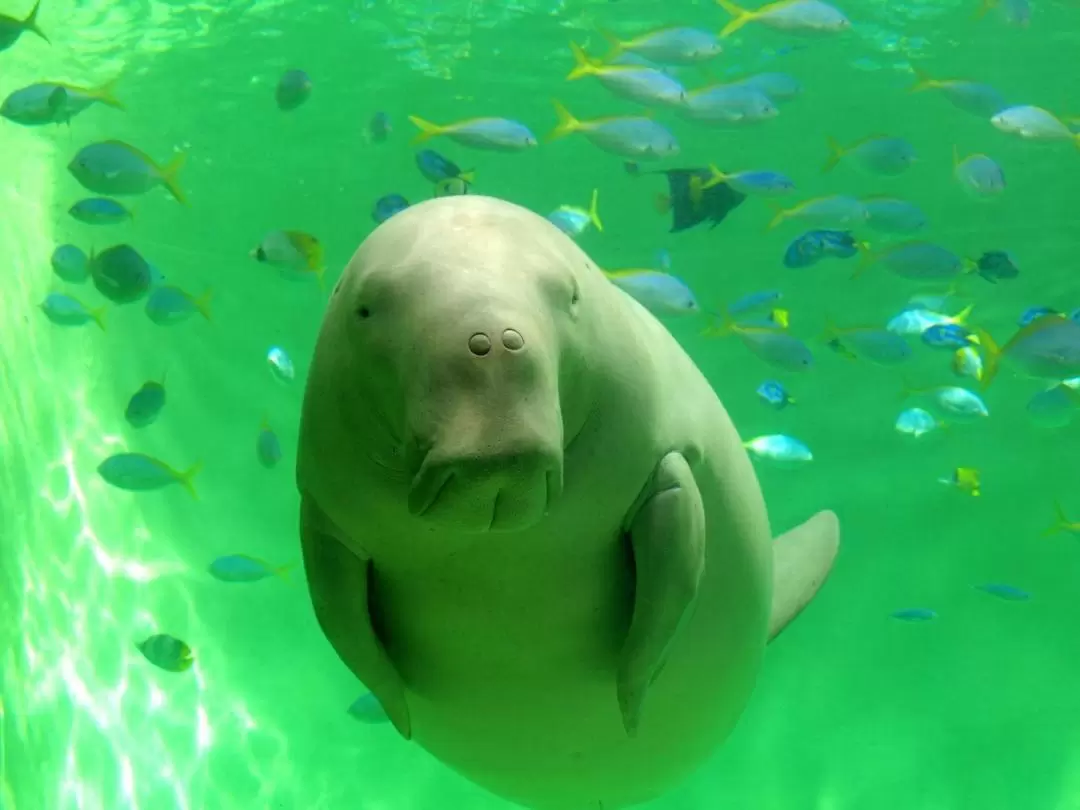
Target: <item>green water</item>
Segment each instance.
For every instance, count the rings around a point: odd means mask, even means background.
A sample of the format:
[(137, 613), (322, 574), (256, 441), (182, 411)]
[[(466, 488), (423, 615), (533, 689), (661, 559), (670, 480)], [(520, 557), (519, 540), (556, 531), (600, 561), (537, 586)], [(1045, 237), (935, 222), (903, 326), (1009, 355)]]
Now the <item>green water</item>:
[[(301, 577), (232, 587), (209, 578), (205, 566), (218, 555), (242, 552), (285, 563), (299, 557), (293, 468), (302, 385), (326, 298), (316, 285), (287, 284), (247, 255), (267, 230), (309, 230), (327, 246), (328, 288), (372, 225), (373, 201), (392, 191), (418, 202), (432, 192), (414, 166), (410, 113), (441, 123), (484, 114), (520, 119), (541, 135), (554, 125), (553, 96), (583, 118), (632, 111), (593, 81), (566, 82), (571, 38), (601, 50), (600, 26), (628, 36), (676, 21), (718, 30), (727, 15), (712, 3), (612, 2), (248, 3), (46, 2), (39, 18), (53, 45), (28, 35), (0, 56), (0, 96), (44, 78), (91, 86), (117, 76), (126, 113), (95, 106), (66, 127), (27, 129), (0, 120), (0, 252), (6, 280), (0, 302), (0, 807), (6, 810), (505, 807), (382, 726), (361, 725), (344, 711), (362, 690), (318, 630)], [(872, 269), (856, 282), (839, 262), (793, 272), (779, 261), (797, 225), (766, 231), (770, 207), (751, 198), (718, 227), (671, 235), (652, 201), (664, 182), (626, 174), (621, 161), (576, 136), (512, 156), (473, 151), (439, 140), (431, 145), (478, 174), (475, 189), (546, 213), (561, 203), (583, 205), (597, 187), (605, 231), (584, 234), (580, 244), (604, 267), (648, 267), (659, 249), (711, 307), (758, 289), (782, 288), (793, 332), (812, 343), (817, 363), (808, 375), (773, 371), (734, 338), (702, 338), (700, 319), (670, 320), (671, 328), (711, 381), (745, 437), (783, 431), (808, 442), (816, 458), (807, 470), (759, 470), (777, 533), (828, 506), (842, 517), (843, 550), (830, 581), (806, 614), (769, 650), (765, 669), (737, 732), (695, 776), (657, 803), (663, 807), (774, 810), (1080, 809), (1080, 544), (1068, 533), (1042, 538), (1058, 500), (1078, 520), (1077, 426), (1045, 431), (1029, 423), (1024, 404), (1044, 384), (1005, 372), (986, 395), (992, 417), (912, 445), (892, 430), (905, 377), (917, 385), (952, 381), (946, 357), (921, 347), (903, 372), (845, 360), (815, 342), (828, 316), (842, 325), (881, 324), (903, 306), (913, 284)], [(750, 26), (728, 41), (712, 75), (778, 69), (799, 78), (805, 91), (774, 120), (746, 130), (708, 130), (658, 111), (682, 143), (682, 155), (657, 167), (778, 168), (797, 181), (796, 201), (827, 193), (890, 193), (919, 203), (932, 223), (925, 236), (969, 257), (996, 247), (1017, 255), (1022, 275), (1001, 285), (965, 280), (974, 320), (1004, 342), (1028, 306), (1080, 307), (1080, 154), (1067, 144), (1034, 144), (1007, 136), (929, 92), (911, 96), (910, 61), (941, 78), (966, 77), (995, 84), (1009, 100), (1077, 115), (1080, 6), (1038, 0), (1029, 28), (1010, 27), (995, 13), (975, 22), (973, 4), (851, 2), (852, 33), (809, 42)], [(214, 287), (213, 319), (157, 328), (137, 305), (108, 307), (108, 329), (60, 329), (37, 309), (46, 293), (64, 290), (100, 305), (96, 291), (64, 284), (49, 271), (49, 253), (65, 240), (89, 249), (129, 241), (186, 290)], [(178, 149), (190, 154), (180, 179), (191, 205), (183, 209), (159, 190), (133, 200), (134, 223), (95, 231), (65, 214), (83, 192), (64, 167), (82, 145), (105, 138), (122, 138), (162, 161)], [(104, 457), (124, 449), (152, 454), (182, 469), (202, 460), (197, 502), (179, 488), (137, 495), (110, 488), (94, 471)], [(845, 166), (822, 176), (828, 135), (848, 143), (878, 131), (908, 137), (921, 160), (902, 178), (869, 178)], [(992, 206), (965, 198), (951, 177), (952, 149), (990, 152), (1004, 167), (1010, 187)], [(179, 675), (153, 668), (133, 644), (158, 631), (190, 642), (198, 665)], [(169, 402), (158, 424), (135, 431), (122, 414), (137, 386), (166, 374)], [(310, 102), (287, 115), (273, 105), (275, 82), (288, 68), (303, 67), (315, 82)], [(254, 440), (265, 417), (280, 436), (285, 458), (273, 471), (258, 466)], [(753, 389), (768, 376), (786, 382), (799, 403), (779, 414), (758, 402)], [(277, 384), (263, 359), (270, 345), (284, 346), (298, 366), (294, 385)], [(984, 493), (977, 499), (937, 482), (959, 466), (980, 469)], [(973, 586), (1004, 581), (1033, 594), (1029, 602), (998, 601)], [(367, 120), (383, 109), (395, 124), (387, 143), (365, 143)], [(919, 625), (889, 617), (907, 607), (931, 607), (939, 618)], [(24, 16), (26, 3), (5, 0), (0, 12)]]

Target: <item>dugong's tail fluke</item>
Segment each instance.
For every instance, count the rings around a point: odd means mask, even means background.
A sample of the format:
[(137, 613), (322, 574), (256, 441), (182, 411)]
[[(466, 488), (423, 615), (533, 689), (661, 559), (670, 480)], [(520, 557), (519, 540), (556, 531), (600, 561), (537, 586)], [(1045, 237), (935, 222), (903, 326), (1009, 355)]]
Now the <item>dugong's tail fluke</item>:
[(828, 576), (839, 548), (839, 524), (836, 514), (830, 511), (821, 511), (802, 524), (777, 538), (773, 543), (774, 569), (772, 607), (768, 639), (773, 641), (814, 597)]

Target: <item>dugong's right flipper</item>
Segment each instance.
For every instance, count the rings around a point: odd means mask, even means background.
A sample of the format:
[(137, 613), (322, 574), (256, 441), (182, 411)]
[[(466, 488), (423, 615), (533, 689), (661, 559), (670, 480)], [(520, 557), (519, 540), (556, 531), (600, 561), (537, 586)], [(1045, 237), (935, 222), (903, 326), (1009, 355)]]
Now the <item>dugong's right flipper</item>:
[(638, 509), (631, 515), (628, 530), (631, 542), (636, 578), (635, 600), (629, 629), (620, 658), (617, 676), (617, 695), (625, 729), (632, 737), (636, 732), (645, 695), (666, 661), (671, 644), (694, 606), (705, 564), (705, 514), (701, 495), (689, 464), (681, 454), (672, 451), (659, 462)]
[(799, 526), (776, 538), (773, 544), (774, 567), (772, 607), (768, 639), (772, 640), (793, 620), (812, 599), (828, 577), (839, 548), (839, 524), (836, 514), (830, 511), (821, 511)]
[(305, 494), (302, 499), (300, 529), (305, 572), (316, 617), (324, 633), (342, 660), (377, 699), (393, 724), (405, 739), (411, 739), (411, 723), (402, 680), (380, 641), (372, 623), (368, 602), (370, 561), (360, 558), (338, 538), (332, 523), (312, 499)]

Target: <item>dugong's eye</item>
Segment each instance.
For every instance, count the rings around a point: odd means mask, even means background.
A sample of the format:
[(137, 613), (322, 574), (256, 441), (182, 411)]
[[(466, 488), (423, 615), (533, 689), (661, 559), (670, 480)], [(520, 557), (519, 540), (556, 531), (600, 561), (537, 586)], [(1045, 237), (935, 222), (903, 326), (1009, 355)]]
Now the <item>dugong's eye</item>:
[(362, 320), (370, 318), (371, 314), (370, 309), (366, 306), (360, 306), (356, 311), (357, 317)]

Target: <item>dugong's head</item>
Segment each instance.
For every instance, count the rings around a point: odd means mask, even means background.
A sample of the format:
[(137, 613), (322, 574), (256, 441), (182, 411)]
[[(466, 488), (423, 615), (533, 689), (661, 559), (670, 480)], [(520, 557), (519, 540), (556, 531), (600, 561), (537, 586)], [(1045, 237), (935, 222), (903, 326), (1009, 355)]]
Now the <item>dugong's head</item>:
[(420, 203), (388, 219), (359, 247), (333, 294), (320, 336), (312, 374), (330, 375), (340, 397), (349, 404), (358, 431), (382, 431), (378, 441), (396, 448), (409, 479), (408, 510), (419, 518), (464, 531), (521, 530), (536, 524), (562, 493), (564, 452), (586, 423), (591, 405), (585, 359), (597, 325), (590, 322), (589, 290), (607, 283), (578, 247), (544, 218), (506, 201), (477, 196), (452, 196)]

